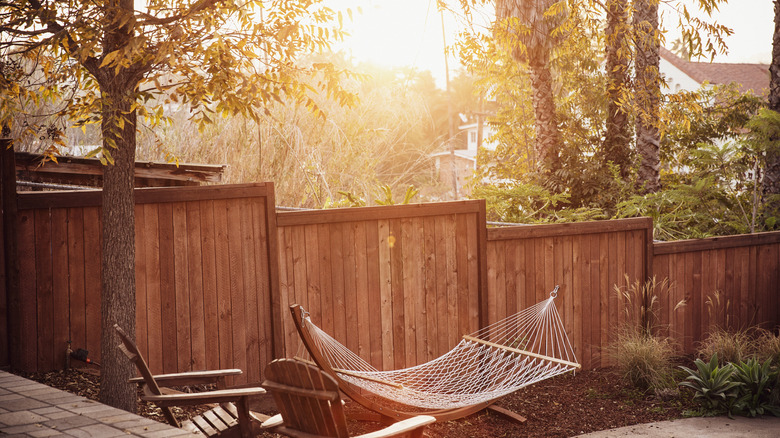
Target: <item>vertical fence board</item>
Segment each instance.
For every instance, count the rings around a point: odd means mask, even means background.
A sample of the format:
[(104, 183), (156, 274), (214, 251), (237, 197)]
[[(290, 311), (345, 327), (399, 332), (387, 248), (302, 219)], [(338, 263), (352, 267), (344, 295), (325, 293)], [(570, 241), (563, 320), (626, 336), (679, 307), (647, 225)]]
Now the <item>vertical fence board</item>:
[(85, 259), (86, 255), (84, 251), (84, 223), (83, 208), (68, 208), (68, 252), (69, 274), (68, 278), (69, 286), (69, 316), (70, 320), (69, 337), (73, 349), (82, 348), (86, 345), (86, 319), (85, 312), (86, 308), (85, 295)]
[(102, 258), (101, 227), (102, 229), (101, 212), (99, 207), (84, 208), (84, 246), (86, 255), (85, 259), (86, 285), (85, 308), (86, 324), (86, 349), (90, 352), (90, 356), (99, 363), (101, 359), (101, 337), (101, 318), (102, 274), (101, 262)]
[(186, 206), (181, 202), (171, 204), (172, 211), (173, 273), (174, 303), (176, 326), (177, 370), (191, 370), (192, 356), (191, 319), (188, 280), (189, 276), (187, 258), (188, 253), (187, 242), (187, 236), (188, 230), (186, 218)]
[(146, 307), (140, 310), (146, 313), (146, 338), (142, 340), (147, 347), (147, 356), (149, 364), (154, 373), (163, 373), (163, 340), (162, 301), (160, 293), (160, 247), (158, 217), (156, 205), (147, 204), (143, 206), (143, 223), (144, 245), (137, 249), (137, 258), (141, 258), (145, 267), (145, 281)]
[(37, 280), (36, 285), (37, 313), (37, 368), (43, 370), (49, 370), (52, 363), (54, 354), (52, 342), (54, 333), (53, 328), (54, 309), (52, 283), (53, 276), (52, 271), (51, 238), (52, 238), (51, 229), (50, 210), (37, 210), (34, 215), (35, 227), (35, 268)]
[(203, 259), (202, 246), (200, 211), (200, 202), (196, 201), (186, 202), (186, 226), (187, 230), (186, 239), (187, 250), (186, 259), (188, 274), (186, 278), (186, 297), (189, 301), (191, 348), (191, 369), (196, 370), (207, 369), (209, 351), (206, 346), (207, 331), (205, 321), (205, 301), (203, 281), (203, 269), (204, 263)]
[(52, 255), (53, 329), (53, 360), (49, 365), (49, 369), (59, 369), (64, 365), (66, 348), (69, 337), (69, 287), (68, 280), (69, 264), (67, 235), (68, 221), (68, 210), (64, 208), (52, 209), (52, 244), (51, 251)]

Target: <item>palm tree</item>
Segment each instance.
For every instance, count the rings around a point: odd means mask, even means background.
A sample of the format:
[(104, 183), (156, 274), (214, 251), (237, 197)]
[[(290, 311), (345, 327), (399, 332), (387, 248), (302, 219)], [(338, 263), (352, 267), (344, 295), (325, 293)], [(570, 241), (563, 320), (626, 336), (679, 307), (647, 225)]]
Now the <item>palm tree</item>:
[(640, 183), (644, 183), (644, 189), (648, 192), (655, 192), (660, 188), (659, 173), (660, 162), (659, 156), (660, 133), (656, 123), (659, 118), (660, 94), (660, 79), (658, 74), (660, 61), (659, 51), (660, 43), (659, 33), (658, 0), (636, 0), (633, 18), (635, 37), (635, 98), (637, 103), (636, 136), (636, 149), (640, 157), (640, 164), (638, 174)]
[(555, 39), (552, 34), (564, 17), (563, 13), (544, 15), (553, 5), (561, 6), (558, 0), (496, 0), (496, 17), (502, 21), (502, 28), (515, 39), (511, 54), (516, 61), (528, 64), (533, 94), (533, 102), (536, 136), (534, 146), (538, 166), (543, 173), (551, 173), (560, 167), (559, 157), (560, 139), (556, 117), (556, 108), (553, 96), (553, 78), (549, 62)]
[[(775, 0), (774, 5), (774, 25), (772, 59), (770, 66), (770, 90), (768, 99), (769, 105), (769, 109), (776, 112), (780, 112), (780, 0)], [(780, 151), (775, 148), (770, 148), (766, 154), (766, 165), (762, 181), (762, 194), (765, 200), (770, 196), (780, 194)], [(776, 201), (766, 204), (769, 210), (769, 214), (780, 208), (780, 204)], [(774, 144), (777, 139), (771, 139)]]
[(603, 159), (605, 163), (610, 162), (618, 167), (621, 178), (627, 178), (630, 168), (630, 146), (631, 134), (629, 128), (629, 120), (625, 96), (628, 86), (630, 53), (628, 47), (628, 5), (626, 0), (608, 0), (605, 4), (606, 14), (605, 45), (608, 105), (606, 119), (606, 131), (603, 146)]

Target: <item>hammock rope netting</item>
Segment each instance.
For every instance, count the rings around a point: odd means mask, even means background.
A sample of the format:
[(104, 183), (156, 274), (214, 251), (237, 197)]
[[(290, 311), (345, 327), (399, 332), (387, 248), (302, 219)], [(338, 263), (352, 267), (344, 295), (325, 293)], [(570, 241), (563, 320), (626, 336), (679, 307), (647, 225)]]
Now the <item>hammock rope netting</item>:
[(466, 336), (449, 352), (429, 362), (408, 368), (381, 372), (316, 326), (304, 310), (302, 321), (310, 335), (320, 356), (340, 379), (366, 392), (398, 403), (423, 409), (456, 409), (494, 400), (526, 386), (580, 368), (554, 303), (557, 292), (557, 286), (548, 299)]

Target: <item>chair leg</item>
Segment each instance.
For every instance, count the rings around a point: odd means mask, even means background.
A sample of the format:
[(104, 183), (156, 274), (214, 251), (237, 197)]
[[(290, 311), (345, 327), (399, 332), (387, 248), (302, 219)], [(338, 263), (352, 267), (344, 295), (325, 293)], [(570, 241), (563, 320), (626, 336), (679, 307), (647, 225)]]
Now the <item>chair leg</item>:
[(238, 424), (242, 437), (249, 438), (255, 436), (255, 426), (249, 414), (249, 397), (242, 397), (236, 402), (236, 406), (238, 413)]

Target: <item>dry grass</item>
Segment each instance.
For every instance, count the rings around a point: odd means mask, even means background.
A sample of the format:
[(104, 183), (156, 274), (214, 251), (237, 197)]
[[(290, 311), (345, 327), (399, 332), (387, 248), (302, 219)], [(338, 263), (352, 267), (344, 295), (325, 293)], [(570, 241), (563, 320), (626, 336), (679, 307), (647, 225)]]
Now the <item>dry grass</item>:
[[(615, 362), (618, 370), (629, 383), (635, 387), (647, 391), (652, 390), (656, 391), (676, 387), (673, 376), (677, 347), (669, 338), (657, 335), (659, 303), (661, 297), (669, 294), (670, 287), (668, 279), (657, 281), (655, 277), (643, 283), (637, 280), (632, 283), (626, 276), (626, 286), (614, 286), (626, 317), (626, 323), (617, 329), (617, 340), (609, 346), (608, 350)], [(675, 310), (683, 306), (686, 302), (682, 301), (675, 306)]]

